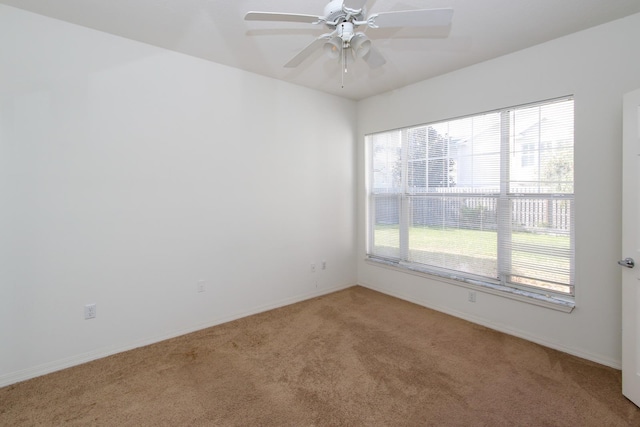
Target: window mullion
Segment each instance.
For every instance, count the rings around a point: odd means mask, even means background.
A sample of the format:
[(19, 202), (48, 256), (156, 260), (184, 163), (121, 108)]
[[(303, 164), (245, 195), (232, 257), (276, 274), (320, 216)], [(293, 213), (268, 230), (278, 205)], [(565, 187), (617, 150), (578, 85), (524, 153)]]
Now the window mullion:
[(498, 267), (498, 277), (502, 285), (505, 285), (511, 270), (511, 210), (509, 197), (510, 163), (510, 145), (511, 123), (511, 112), (507, 110), (501, 112), (500, 129), (501, 146), (500, 155), (500, 192), (497, 203), (498, 207), (497, 221), (498, 221), (497, 251)]
[(408, 170), (409, 157), (408, 130), (404, 128), (401, 132), (401, 177), (402, 181), (401, 185), (399, 223), (399, 239), (400, 259), (407, 262), (409, 258), (409, 226), (410, 222), (411, 206), (409, 194), (409, 187)]
[(375, 240), (375, 228), (376, 220), (375, 216), (376, 208), (376, 197), (373, 190), (375, 186), (374, 177), (373, 145), (373, 141), (367, 138), (367, 142), (365, 145), (367, 164), (366, 174), (367, 176), (367, 196), (368, 200), (367, 223), (367, 239), (366, 244), (367, 252), (373, 252), (376, 243)]

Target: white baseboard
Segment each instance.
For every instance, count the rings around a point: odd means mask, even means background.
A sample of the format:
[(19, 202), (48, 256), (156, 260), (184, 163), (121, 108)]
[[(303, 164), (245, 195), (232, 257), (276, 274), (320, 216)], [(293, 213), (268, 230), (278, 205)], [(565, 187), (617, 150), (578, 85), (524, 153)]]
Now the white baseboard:
[(447, 314), (460, 318), (485, 327), (530, 341), (540, 345), (560, 351), (607, 366), (620, 370), (621, 368), (621, 361), (588, 352), (583, 350), (565, 346), (549, 341), (544, 337), (536, 336), (522, 330), (516, 329), (475, 316), (430, 303), (414, 297), (405, 295), (375, 286), (360, 282), (359, 285), (378, 292), (410, 302)]
[(352, 283), (302, 294), (280, 300), (276, 302), (252, 308), (248, 310), (200, 324), (186, 329), (173, 331), (162, 335), (130, 343), (126, 345), (107, 347), (78, 355), (38, 365), (33, 367), (0, 376), (0, 388), (57, 371), (137, 348), (149, 345), (190, 333), (270, 310), (282, 307), (306, 300), (352, 287)]

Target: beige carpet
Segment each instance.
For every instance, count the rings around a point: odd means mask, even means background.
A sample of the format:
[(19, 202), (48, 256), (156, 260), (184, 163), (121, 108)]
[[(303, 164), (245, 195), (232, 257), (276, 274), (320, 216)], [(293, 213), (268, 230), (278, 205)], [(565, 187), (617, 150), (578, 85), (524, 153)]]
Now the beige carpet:
[(75, 367), (0, 389), (0, 426), (48, 425), (169, 426), (404, 426), (640, 426), (640, 410), (621, 395), (621, 372), (359, 287), (349, 289)]

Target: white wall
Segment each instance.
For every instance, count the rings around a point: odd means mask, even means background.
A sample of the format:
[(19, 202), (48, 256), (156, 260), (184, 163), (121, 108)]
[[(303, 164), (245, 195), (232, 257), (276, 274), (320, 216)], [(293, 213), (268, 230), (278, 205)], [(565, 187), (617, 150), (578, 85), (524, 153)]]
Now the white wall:
[[(621, 357), (621, 274), (616, 262), (621, 256), (621, 106), (623, 93), (640, 87), (640, 56), (637, 49), (640, 36), (640, 14), (623, 19), (522, 51), (362, 101), (358, 104), (359, 142), (359, 180), (358, 275), (360, 284), (465, 318), (618, 368)], [(476, 113), (571, 94), (575, 95), (576, 304), (576, 310), (568, 314), (488, 294), (478, 294), (476, 304), (467, 302), (468, 289), (375, 266), (365, 263), (365, 208), (363, 138), (367, 133)]]
[[(0, 341), (0, 386), (53, 370), (355, 284), (355, 121), (357, 105), (353, 102), (0, 5)], [(97, 319), (83, 320), (83, 306), (88, 303), (97, 303)], [(310, 263), (327, 260), (327, 270), (310, 274)], [(206, 292), (196, 293), (196, 282), (206, 280)]]

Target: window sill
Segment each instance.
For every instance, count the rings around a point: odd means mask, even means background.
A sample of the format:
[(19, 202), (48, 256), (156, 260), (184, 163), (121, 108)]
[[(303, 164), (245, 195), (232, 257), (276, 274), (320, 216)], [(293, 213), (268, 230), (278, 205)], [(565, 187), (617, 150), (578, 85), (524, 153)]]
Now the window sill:
[(417, 267), (390, 261), (372, 258), (366, 258), (365, 262), (369, 264), (398, 271), (405, 273), (428, 278), (490, 294), (527, 303), (563, 312), (567, 313), (571, 313), (575, 307), (575, 302), (571, 300), (551, 295), (545, 295), (514, 288), (504, 286), (467, 278), (424, 270)]

